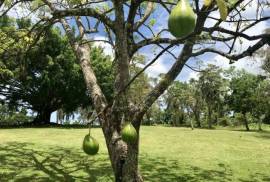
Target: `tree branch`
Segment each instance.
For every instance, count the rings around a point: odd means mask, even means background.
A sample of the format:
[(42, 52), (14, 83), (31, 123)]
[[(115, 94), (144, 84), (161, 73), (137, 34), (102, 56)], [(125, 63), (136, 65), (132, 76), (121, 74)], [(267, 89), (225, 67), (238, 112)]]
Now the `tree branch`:
[(69, 16), (90, 16), (95, 18), (99, 20), (104, 24), (111, 28), (113, 30), (115, 30), (114, 23), (114, 22), (105, 15), (101, 13), (100, 13), (94, 9), (90, 8), (77, 8), (79, 9), (74, 9), (58, 10), (54, 10), (53, 13), (53, 17), (56, 18), (61, 18)]
[(252, 54), (258, 50), (266, 44), (270, 42), (270, 36), (269, 34), (268, 38), (263, 38), (254, 45), (249, 47), (249, 48), (242, 52), (238, 54), (230, 55), (228, 55), (228, 53), (223, 52), (219, 50), (211, 48), (206, 48), (202, 50), (191, 54), (192, 57), (198, 56), (208, 52), (210, 52), (218, 54), (231, 60), (232, 60), (236, 61), (240, 59), (248, 56), (252, 56)]
[(145, 11), (144, 15), (139, 21), (138, 20), (134, 26), (134, 30), (136, 30), (148, 19), (152, 12), (154, 8), (154, 3), (152, 2), (148, 2), (147, 7)]

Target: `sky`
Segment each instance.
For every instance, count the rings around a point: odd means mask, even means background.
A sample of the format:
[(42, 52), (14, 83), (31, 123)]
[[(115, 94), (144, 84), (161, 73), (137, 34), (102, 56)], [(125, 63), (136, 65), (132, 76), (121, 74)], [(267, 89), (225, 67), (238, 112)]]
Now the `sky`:
[[(202, 69), (208, 64), (214, 64), (222, 68), (226, 69), (230, 67), (230, 66), (234, 66), (238, 69), (244, 69), (251, 73), (257, 74), (261, 74), (263, 72), (260, 68), (261, 63), (259, 59), (246, 58), (242, 59), (231, 65), (229, 64), (229, 60), (219, 55), (208, 53), (188, 60), (187, 64), (197, 69)], [(161, 57), (150, 67), (146, 71), (147, 74), (152, 77), (156, 77), (162, 73), (166, 73), (175, 61), (173, 57), (167, 53)], [(169, 15), (165, 10), (161, 8), (157, 8), (148, 20), (155, 19), (156, 23), (153, 27), (154, 32), (157, 32), (167, 27), (167, 23)], [(198, 78), (198, 73), (185, 66), (181, 72), (178, 76), (176, 80), (183, 81), (183, 82), (188, 81), (192, 78)], [(245, 32), (249, 35), (257, 35), (262, 33), (265, 29), (270, 27), (270, 21), (266, 21), (258, 24), (253, 28)], [(161, 49), (156, 48), (155, 50), (153, 46), (148, 46), (139, 50), (139, 54), (145, 55), (146, 61), (151, 61), (155, 56), (154, 52)], [(251, 6), (247, 6), (245, 10), (242, 15), (247, 18), (254, 18), (255, 16), (257, 4), (257, 0), (253, 0)], [(244, 39), (241, 45), (239, 39), (236, 43), (234, 49), (236, 54), (244, 50), (248, 47), (257, 42), (250, 42)], [(112, 47), (108, 44), (101, 42), (97, 42), (93, 45), (103, 47), (104, 53), (113, 57), (114, 53)], [(103, 31), (90, 37), (91, 39), (98, 40), (107, 40)], [(11, 11), (9, 15), (17, 17), (27, 13), (19, 8), (16, 11), (20, 13), (15, 13), (15, 11)], [(225, 45), (220, 43), (215, 43), (217, 44), (209, 45), (217, 49), (227, 51)], [(227, 23), (221, 23), (221, 26), (227, 29), (231, 30), (235, 29), (235, 25)], [(181, 52), (182, 46), (179, 46), (169, 50), (177, 55)], [(146, 28), (142, 27), (140, 30), (144, 35), (149, 37), (151, 34)], [(215, 20), (208, 19), (205, 26), (209, 27), (215, 23)], [(270, 16), (270, 9), (265, 9), (262, 16)], [(213, 17), (219, 18), (219, 14), (217, 10), (210, 15)], [(161, 35), (167, 37), (174, 38), (168, 31)], [(52, 117), (52, 120), (55, 120), (55, 113)], [(32, 16), (32, 19), (35, 20), (35, 16)], [(72, 21), (69, 23), (74, 24)]]

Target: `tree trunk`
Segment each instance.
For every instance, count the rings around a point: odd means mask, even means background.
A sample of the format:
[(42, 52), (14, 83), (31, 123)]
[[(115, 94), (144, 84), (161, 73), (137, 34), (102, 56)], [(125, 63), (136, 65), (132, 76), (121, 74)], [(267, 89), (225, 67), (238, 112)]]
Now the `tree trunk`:
[(263, 115), (259, 117), (258, 124), (258, 130), (261, 131), (262, 131), (262, 123), (265, 118), (265, 115)]
[(258, 126), (258, 130), (261, 131), (262, 131), (262, 123), (261, 119), (259, 119)]
[(244, 123), (247, 131), (251, 130), (249, 128), (248, 121), (246, 117), (246, 113), (243, 114), (244, 118)]
[[(122, 140), (121, 139), (121, 135), (119, 129), (115, 129), (112, 131), (109, 129), (113, 127), (114, 126), (108, 127), (102, 127), (105, 138), (112, 167), (114, 172), (115, 180), (117, 182), (142, 182), (143, 180), (139, 172), (138, 167), (138, 160), (139, 146), (138, 148), (139, 142), (139, 137), (137, 141), (133, 144), (128, 144), (128, 145)], [(136, 128), (138, 135), (139, 136), (139, 130), (140, 129)], [(105, 122), (108, 123), (113, 123), (113, 121), (108, 121), (110, 122)], [(110, 118), (114, 118), (113, 116)]]
[(212, 116), (211, 118), (212, 114), (212, 111), (211, 106), (208, 105), (208, 128), (211, 129), (212, 127)]
[(193, 122), (192, 119), (190, 119), (191, 129), (194, 130)]
[(198, 128), (201, 128), (201, 125), (199, 113), (195, 112), (194, 115), (196, 123)]
[(145, 124), (150, 126), (151, 124), (151, 112), (149, 111), (145, 113), (147, 114), (145, 115), (146, 117), (146, 123)]
[(50, 120), (51, 114), (52, 112), (49, 110), (41, 110), (43, 111), (39, 111), (36, 117), (33, 121), (34, 124), (41, 125), (46, 124), (50, 124)]

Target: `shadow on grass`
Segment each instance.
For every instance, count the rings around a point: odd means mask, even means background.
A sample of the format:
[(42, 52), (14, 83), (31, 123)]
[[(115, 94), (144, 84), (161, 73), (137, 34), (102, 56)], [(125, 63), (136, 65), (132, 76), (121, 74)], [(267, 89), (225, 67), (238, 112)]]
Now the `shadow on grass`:
[(270, 177), (265, 174), (256, 173), (249, 176), (245, 176), (244, 178), (235, 179), (233, 172), (229, 165), (224, 164), (220, 163), (213, 169), (205, 169), (190, 165), (182, 165), (179, 161), (175, 160), (170, 160), (163, 158), (150, 158), (147, 156), (143, 156), (140, 162), (144, 179), (148, 182), (202, 182), (200, 181), (207, 182), (229, 182), (233, 181), (250, 182), (261, 181), (266, 182), (270, 182)]
[(255, 137), (267, 139), (270, 139), (270, 131), (262, 131), (258, 132), (255, 136)]
[(163, 158), (154, 158), (156, 159), (148, 158), (146, 161), (146, 157), (141, 160), (141, 165), (143, 169), (143, 175), (146, 181), (150, 181), (171, 182), (187, 182), (210, 181), (218, 181), (220, 182), (231, 181), (232, 173), (231, 169), (227, 166), (223, 164), (219, 163), (216, 170), (208, 170), (193, 166), (185, 166), (181, 165), (178, 161), (174, 160), (167, 160)]
[(107, 155), (103, 154), (100, 154), (94, 157), (89, 157), (80, 152), (69, 149), (59, 147), (49, 148), (44, 151), (36, 149), (37, 147), (29, 143), (21, 143), (13, 142), (3, 146), (4, 145), (0, 146), (0, 182), (11, 181), (19, 181), (23, 182), (34, 181), (42, 181), (46, 182), (53, 181), (66, 181), (70, 182), (75, 181), (113, 181), (112, 172)]
[(268, 176), (258, 173), (254, 173), (256, 174), (253, 174), (249, 176), (248, 175), (248, 179), (239, 179), (240, 182), (255, 182), (259, 181), (268, 182), (270, 181), (270, 176)]
[[(25, 143), (12, 142), (0, 146), (0, 181), (3, 182), (9, 181), (22, 182), (28, 182), (32, 181), (39, 182), (48, 182), (63, 181), (68, 182), (79, 181), (102, 182), (109, 182), (114, 181), (113, 179), (112, 172), (107, 154), (99, 154), (93, 157), (84, 155), (82, 152), (76, 150), (59, 147), (51, 147), (38, 149), (37, 146), (30, 143)], [(152, 157), (149, 155), (142, 155), (141, 157), (140, 164), (145, 181), (156, 182), (186, 182), (209, 181), (225, 182), (226, 181), (233, 181), (232, 176), (233, 176), (232, 171), (229, 166), (219, 163), (214, 170), (204, 169), (190, 165), (185, 166), (177, 160), (169, 160), (163, 157)], [(253, 177), (251, 176), (246, 179), (260, 179), (263, 181), (269, 181), (269, 176), (262, 176), (261, 174), (257, 174)], [(243, 179), (239, 179), (238, 181), (247, 182)]]

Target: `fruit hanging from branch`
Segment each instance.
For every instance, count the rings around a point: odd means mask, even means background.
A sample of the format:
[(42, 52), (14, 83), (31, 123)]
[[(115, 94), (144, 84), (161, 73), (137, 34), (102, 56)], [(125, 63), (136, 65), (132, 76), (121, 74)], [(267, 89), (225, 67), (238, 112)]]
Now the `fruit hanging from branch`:
[(93, 137), (89, 135), (91, 134), (87, 134), (84, 138), (83, 143), (83, 150), (86, 154), (90, 155), (94, 155), (98, 153), (99, 149), (99, 145), (98, 141)]
[(193, 10), (188, 1), (189, 0), (180, 0), (177, 5), (173, 8), (169, 17), (168, 23), (168, 27), (171, 34), (176, 37), (179, 38), (181, 38), (186, 36), (193, 32), (195, 27), (196, 21), (196, 16)]
[(137, 132), (136, 130), (131, 123), (127, 123), (129, 124), (126, 124), (122, 130), (121, 135), (122, 133), (122, 140), (126, 142), (127, 143), (135, 143), (137, 139), (138, 135), (137, 136)]

